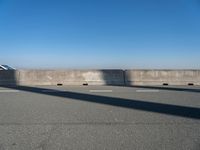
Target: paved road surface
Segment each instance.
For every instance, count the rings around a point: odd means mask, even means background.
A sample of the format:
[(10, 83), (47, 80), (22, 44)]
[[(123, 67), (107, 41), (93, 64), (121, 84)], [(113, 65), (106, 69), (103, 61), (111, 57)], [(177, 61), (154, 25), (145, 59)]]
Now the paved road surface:
[(91, 150), (118, 150), (122, 149), (139, 150), (200, 150), (200, 87), (154, 87), (150, 88), (142, 87), (95, 86), (43, 86), (41, 87), (0, 87), (0, 150)]

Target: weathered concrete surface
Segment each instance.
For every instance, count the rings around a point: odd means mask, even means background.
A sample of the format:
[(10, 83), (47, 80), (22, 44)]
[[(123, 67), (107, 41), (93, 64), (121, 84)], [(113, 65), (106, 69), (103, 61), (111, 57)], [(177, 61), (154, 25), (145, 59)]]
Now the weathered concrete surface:
[(192, 82), (195, 85), (200, 85), (200, 70), (124, 70), (126, 71), (120, 70), (19, 70), (17, 71), (0, 71), (0, 85), (9, 85), (13, 84), (24, 85), (55, 85), (59, 84), (68, 85), (82, 85), (86, 83), (90, 85), (163, 85), (163, 83), (167, 83), (170, 85), (187, 85)]
[(55, 85), (59, 84), (68, 85), (82, 85), (86, 83), (90, 85), (124, 85), (124, 75), (122, 70), (20, 70), (19, 84), (22, 85)]
[(163, 83), (167, 83), (170, 85), (189, 85), (187, 84), (192, 83), (195, 85), (200, 85), (200, 70), (126, 70), (125, 73), (125, 81), (126, 85), (163, 85)]

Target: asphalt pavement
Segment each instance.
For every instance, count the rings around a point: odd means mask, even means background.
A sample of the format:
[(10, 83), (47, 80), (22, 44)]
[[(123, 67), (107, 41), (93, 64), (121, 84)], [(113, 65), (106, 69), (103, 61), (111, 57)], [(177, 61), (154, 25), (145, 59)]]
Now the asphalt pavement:
[(4, 87), (0, 86), (0, 150), (92, 150), (123, 150), (128, 149), (133, 150), (200, 150), (200, 86), (167, 86), (155, 87), (137, 86), (133, 87), (111, 86), (46, 86), (30, 87), (26, 86), (12, 87)]

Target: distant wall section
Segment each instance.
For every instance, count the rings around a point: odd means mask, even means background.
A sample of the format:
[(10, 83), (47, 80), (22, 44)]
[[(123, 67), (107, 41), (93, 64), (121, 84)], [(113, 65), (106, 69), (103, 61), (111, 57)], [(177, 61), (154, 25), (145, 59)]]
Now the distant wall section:
[(126, 70), (125, 73), (125, 81), (126, 85), (161, 85), (165, 84), (172, 85), (187, 85), (189, 84), (200, 85), (200, 70)]

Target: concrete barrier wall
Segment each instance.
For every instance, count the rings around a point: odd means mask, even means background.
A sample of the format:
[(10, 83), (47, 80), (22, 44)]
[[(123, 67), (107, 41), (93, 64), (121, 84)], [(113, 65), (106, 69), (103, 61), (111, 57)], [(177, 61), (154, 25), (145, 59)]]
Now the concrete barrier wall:
[(68, 85), (82, 85), (86, 83), (90, 85), (124, 85), (124, 75), (123, 70), (20, 70), (19, 78), (19, 82), (17, 82), (21, 85), (55, 85), (59, 84)]
[(187, 84), (192, 83), (195, 85), (200, 85), (200, 70), (126, 70), (125, 73), (125, 81), (126, 85), (163, 85), (163, 83), (166, 83), (170, 85), (189, 85)]
[(82, 85), (86, 83), (90, 85), (163, 85), (164, 82), (170, 85), (187, 85), (192, 82), (195, 85), (200, 85), (200, 70), (124, 70), (126, 71), (120, 70), (19, 70), (17, 71), (0, 71), (0, 85), (39, 85), (55, 85), (59, 84), (68, 85)]

